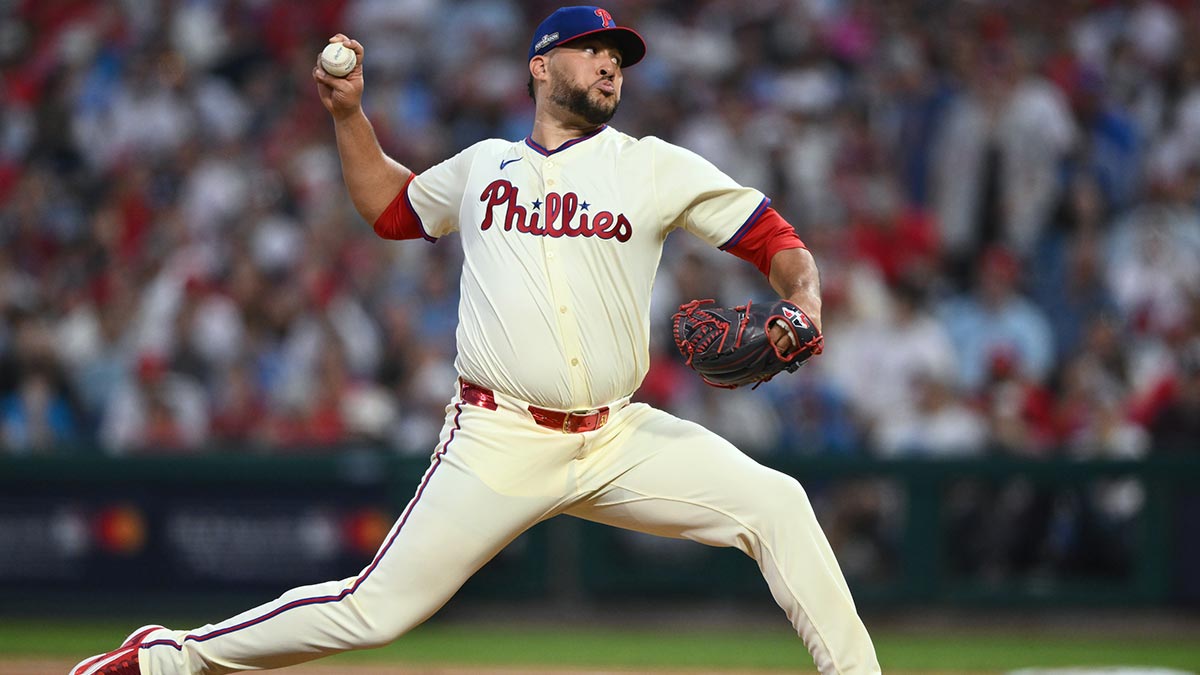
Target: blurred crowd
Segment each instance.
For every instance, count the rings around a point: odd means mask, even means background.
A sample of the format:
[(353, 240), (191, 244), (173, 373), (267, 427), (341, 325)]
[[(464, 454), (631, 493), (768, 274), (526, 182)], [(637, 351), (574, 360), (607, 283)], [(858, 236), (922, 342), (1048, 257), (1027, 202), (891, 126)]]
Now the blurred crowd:
[[(677, 304), (698, 297), (734, 304), (772, 294), (757, 270), (682, 233), (669, 238), (655, 290), (652, 369), (637, 397), (708, 425), (751, 454), (868, 454), (882, 457), (1015, 455), (1130, 458), (1153, 452), (1196, 452), (1200, 438), (1200, 3), (1183, 0), (760, 0), (609, 2), (607, 9), (648, 39), (648, 58), (629, 72), (614, 127), (636, 136), (653, 134), (694, 150), (740, 181), (764, 191), (815, 253), (823, 274), (826, 352), (798, 372), (751, 391), (707, 389), (674, 352), (667, 321)], [(108, 453), (301, 452), (364, 440), (418, 456), (431, 452), (452, 388), (460, 252), (455, 241), (385, 243), (355, 214), (344, 191), (333, 134), (309, 72), (331, 34), (343, 31), (366, 45), (367, 109), (384, 149), (418, 172), (484, 137), (523, 138), (532, 124), (525, 57), (533, 26), (556, 5), (512, 0), (119, 0), (14, 0), (0, 4), (0, 452), (14, 454), (103, 450)], [(1136, 509), (1137, 492), (1115, 483), (1105, 508)]]

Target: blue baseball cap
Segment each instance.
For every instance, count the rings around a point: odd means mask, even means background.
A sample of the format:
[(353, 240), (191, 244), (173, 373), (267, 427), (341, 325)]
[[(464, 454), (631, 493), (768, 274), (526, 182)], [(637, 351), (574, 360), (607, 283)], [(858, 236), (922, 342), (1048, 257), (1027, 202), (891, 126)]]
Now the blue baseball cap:
[(646, 53), (646, 45), (641, 36), (634, 30), (618, 26), (608, 11), (596, 6), (572, 6), (558, 9), (541, 22), (534, 34), (530, 47), (528, 58), (544, 54), (556, 47), (585, 36), (601, 33), (607, 33), (615, 40), (622, 56), (622, 67), (628, 67), (640, 61)]

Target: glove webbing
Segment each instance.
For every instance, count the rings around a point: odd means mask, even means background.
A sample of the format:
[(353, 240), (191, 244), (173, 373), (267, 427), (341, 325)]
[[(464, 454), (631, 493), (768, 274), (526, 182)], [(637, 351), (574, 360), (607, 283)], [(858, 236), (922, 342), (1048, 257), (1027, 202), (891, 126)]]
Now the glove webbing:
[[(732, 308), (739, 313), (740, 320), (733, 348), (741, 347), (741, 339), (749, 320), (752, 301), (748, 301), (745, 305), (736, 306)], [(715, 325), (719, 327), (722, 336), (721, 341), (717, 348), (718, 352), (723, 350), (728, 336), (728, 329), (729, 323), (711, 314), (706, 314), (707, 318), (696, 323), (695, 326)], [(714, 299), (692, 300), (679, 307), (683, 317), (677, 317), (676, 322), (680, 321), (684, 317), (692, 317), (695, 311), (703, 304), (714, 303)], [(682, 351), (686, 351), (688, 356), (684, 364), (691, 366), (697, 346), (689, 342), (685, 343), (678, 338), (678, 330), (675, 334), (676, 347)], [(706, 350), (711, 343), (711, 336), (708, 341), (698, 346), (700, 350)]]

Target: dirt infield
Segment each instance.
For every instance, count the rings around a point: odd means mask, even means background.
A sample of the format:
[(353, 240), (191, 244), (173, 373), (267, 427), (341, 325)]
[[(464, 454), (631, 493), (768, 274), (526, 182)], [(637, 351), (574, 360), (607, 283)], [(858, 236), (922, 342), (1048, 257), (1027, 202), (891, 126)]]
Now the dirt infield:
[[(640, 671), (630, 670), (591, 670), (473, 667), (456, 667), (436, 665), (412, 666), (380, 664), (330, 665), (308, 665), (270, 671), (282, 675), (779, 675), (780, 671), (744, 670), (667, 670)], [(60, 675), (68, 672), (76, 663), (58, 660), (9, 659), (0, 661), (0, 673), (7, 675)], [(988, 675), (980, 672), (953, 672), (939, 671), (939, 675)], [(891, 671), (888, 675), (907, 675), (899, 671)]]

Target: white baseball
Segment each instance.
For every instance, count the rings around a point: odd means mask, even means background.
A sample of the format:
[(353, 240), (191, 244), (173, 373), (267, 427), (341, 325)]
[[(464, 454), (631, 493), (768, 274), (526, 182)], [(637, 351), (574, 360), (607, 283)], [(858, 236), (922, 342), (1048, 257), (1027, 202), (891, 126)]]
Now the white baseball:
[(344, 77), (352, 71), (357, 62), (355, 51), (338, 42), (327, 44), (322, 51), (319, 62), (323, 69), (331, 75), (338, 77)]

